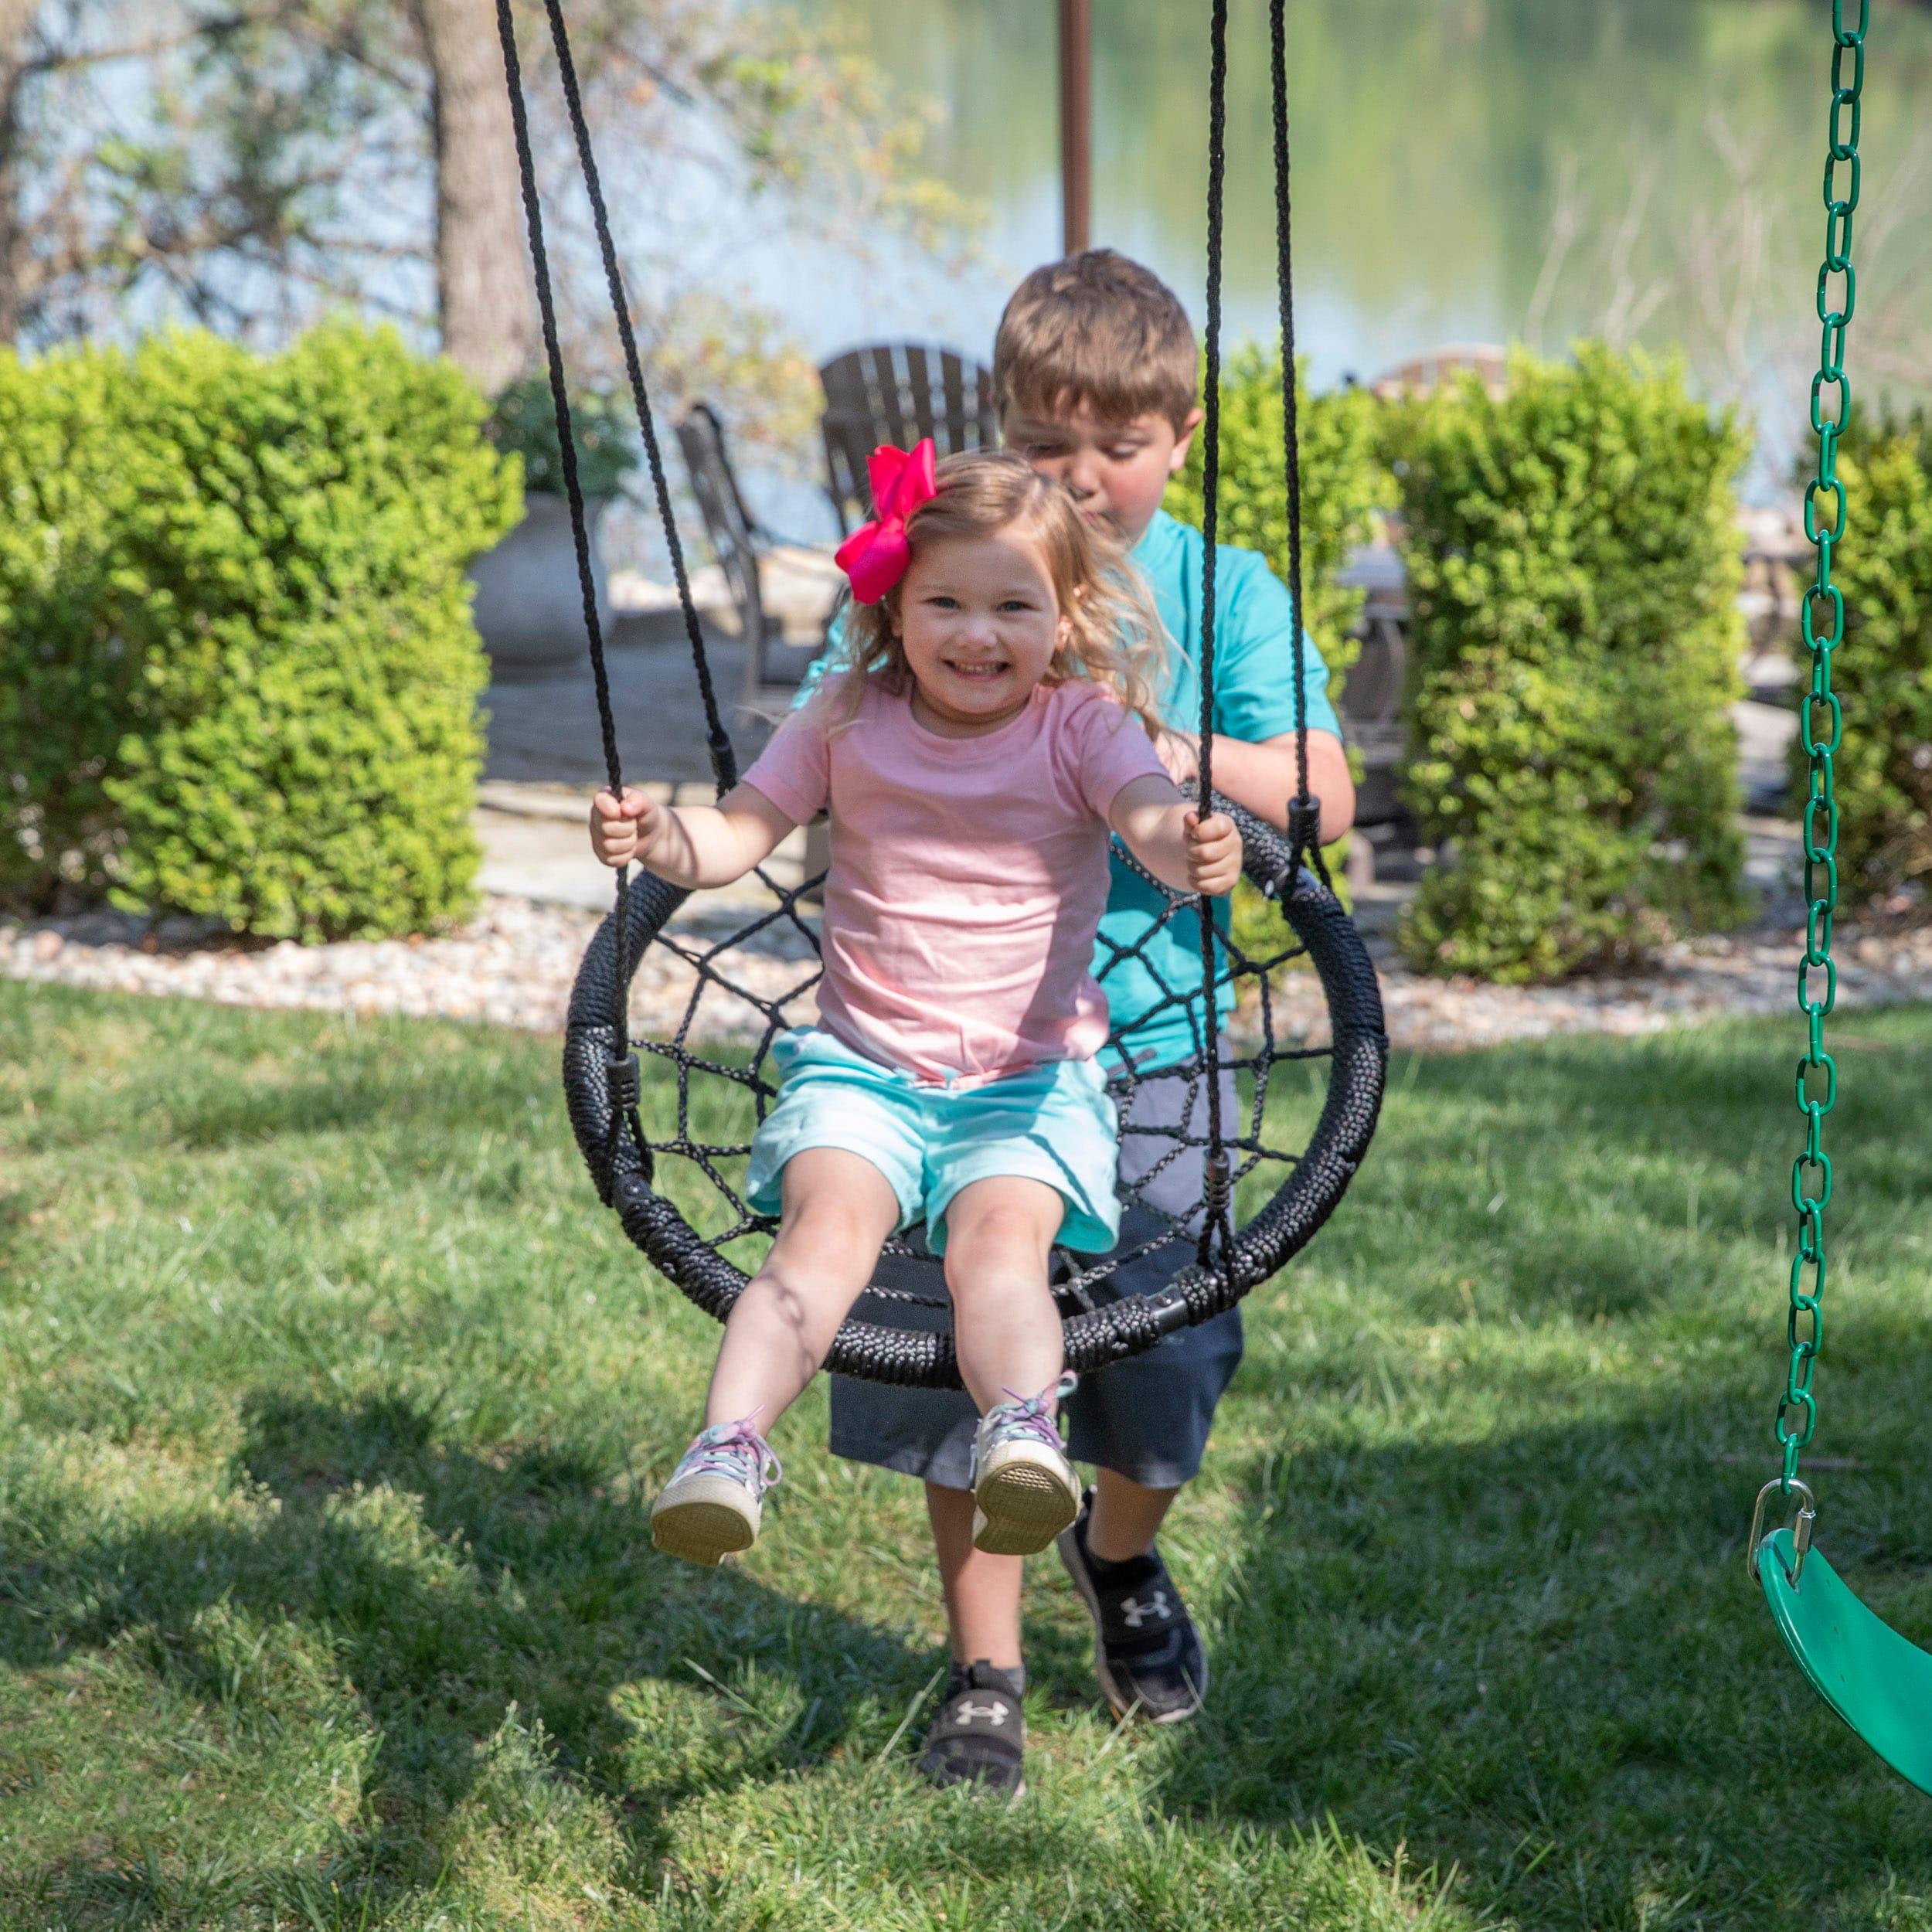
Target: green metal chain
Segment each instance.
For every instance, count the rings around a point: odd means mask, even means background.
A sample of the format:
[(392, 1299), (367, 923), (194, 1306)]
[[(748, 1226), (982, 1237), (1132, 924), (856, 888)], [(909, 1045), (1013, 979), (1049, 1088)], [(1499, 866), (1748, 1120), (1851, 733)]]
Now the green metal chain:
[(1838, 1103), (1838, 1069), (1824, 1043), (1824, 1019), (1835, 1010), (1837, 974), (1831, 950), (1838, 889), (1834, 757), (1842, 738), (1842, 703), (1832, 685), (1832, 655), (1845, 637), (1845, 597), (1832, 580), (1832, 555), (1846, 528), (1846, 496), (1836, 470), (1838, 440), (1849, 416), (1852, 391), (1843, 368), (1846, 332), (1855, 306), (1856, 281), (1851, 257), (1854, 217), (1861, 192), (1858, 141), (1870, 0), (1859, 0), (1856, 26), (1845, 26), (1846, 0), (1833, 0), (1832, 90), (1823, 194), (1827, 214), (1825, 251), (1818, 280), (1816, 305), (1822, 329), (1819, 367), (1811, 386), (1810, 421), (1818, 440), (1818, 469), (1804, 495), (1804, 533), (1817, 550), (1815, 578), (1801, 605), (1801, 633), (1811, 655), (1811, 683), (1799, 703), (1800, 740), (1810, 762), (1808, 794), (1802, 818), (1807, 941), (1798, 978), (1798, 1005), (1808, 1022), (1808, 1046), (1796, 1069), (1796, 1103), (1806, 1122), (1804, 1148), (1792, 1166), (1791, 1196), (1799, 1231), (1789, 1278), (1789, 1369), (1775, 1423), (1783, 1454), (1782, 1488), (1788, 1495), (1796, 1478), (1799, 1455), (1816, 1433), (1817, 1405), (1811, 1386), (1823, 1337), (1822, 1304), (1827, 1271), (1825, 1213), (1833, 1190), (1832, 1164), (1822, 1145), (1824, 1121)]

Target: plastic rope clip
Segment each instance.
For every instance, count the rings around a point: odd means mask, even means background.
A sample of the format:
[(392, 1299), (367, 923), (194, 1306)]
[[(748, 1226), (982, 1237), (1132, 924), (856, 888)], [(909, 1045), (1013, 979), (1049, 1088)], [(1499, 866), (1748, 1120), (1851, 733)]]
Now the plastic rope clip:
[(1292, 857), (1298, 862), (1304, 854), (1319, 850), (1321, 804), (1318, 798), (1312, 796), (1292, 798), (1288, 804), (1286, 828)]
[(634, 1112), (640, 1106), (641, 1091), (641, 1066), (638, 1056), (634, 1053), (621, 1057), (614, 1057), (607, 1062), (611, 1108), (614, 1116)]

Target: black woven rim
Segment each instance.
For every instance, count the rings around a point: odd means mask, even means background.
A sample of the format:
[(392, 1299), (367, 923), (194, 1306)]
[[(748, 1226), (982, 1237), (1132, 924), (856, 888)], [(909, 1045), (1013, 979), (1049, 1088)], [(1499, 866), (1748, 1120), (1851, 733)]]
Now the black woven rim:
[[(1308, 872), (1294, 869), (1285, 836), (1224, 799), (1216, 801), (1241, 827), (1247, 876), (1277, 900), (1317, 971), (1332, 1021), (1332, 1046), (1327, 1097), (1308, 1148), (1270, 1201), (1236, 1236), (1233, 1273), (1192, 1262), (1158, 1293), (1129, 1297), (1068, 1316), (1064, 1324), (1066, 1367), (1083, 1372), (1142, 1352), (1172, 1331), (1217, 1315), (1280, 1268), (1315, 1234), (1342, 1198), (1371, 1141), (1383, 1097), (1387, 1050), (1379, 981), (1359, 935), (1335, 896)], [(711, 1247), (654, 1185), (647, 1162), (628, 1133), (616, 1136), (617, 1158), (607, 1192), (603, 1182), (614, 1138), (609, 1067), (619, 954), (615, 911), (594, 935), (574, 982), (564, 1048), (563, 1083), (573, 1128), (590, 1172), (634, 1244), (698, 1307), (721, 1321), (748, 1281), (744, 1272)], [(951, 1334), (847, 1318), (825, 1366), (833, 1372), (902, 1386), (958, 1387), (959, 1379)], [(631, 970), (686, 893), (649, 875), (640, 875), (627, 896), (628, 934), (621, 953)]]

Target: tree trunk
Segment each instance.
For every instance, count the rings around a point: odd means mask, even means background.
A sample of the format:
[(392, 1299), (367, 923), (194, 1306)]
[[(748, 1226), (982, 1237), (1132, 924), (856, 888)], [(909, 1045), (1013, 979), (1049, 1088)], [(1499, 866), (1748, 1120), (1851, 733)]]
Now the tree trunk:
[[(523, 233), (520, 184), (493, 0), (415, 0), (433, 80), (431, 114), (437, 183), (437, 253), (439, 308), (444, 351), (488, 393), (494, 393), (532, 359), (539, 338)], [(0, 0), (1, 9), (21, 0)]]
[(32, 25), (38, 0), (0, 0), (0, 345), (16, 343), (25, 318), (26, 267), (21, 198), (19, 104)]

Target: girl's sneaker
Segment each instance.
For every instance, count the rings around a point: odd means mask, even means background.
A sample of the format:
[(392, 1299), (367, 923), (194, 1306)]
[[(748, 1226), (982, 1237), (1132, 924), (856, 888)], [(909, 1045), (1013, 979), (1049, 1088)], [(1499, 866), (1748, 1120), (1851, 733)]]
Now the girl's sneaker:
[(767, 1442), (753, 1429), (753, 1415), (707, 1429), (695, 1438), (650, 1511), (653, 1542), (659, 1550), (694, 1563), (714, 1566), (723, 1556), (749, 1549), (760, 1532), (763, 1493), (782, 1478), (781, 1465)]
[(1070, 1374), (1032, 1398), (1020, 1398), (1009, 1389), (1002, 1391), (1011, 1399), (990, 1409), (980, 1420), (973, 1447), (974, 1545), (988, 1553), (1029, 1555), (1043, 1549), (1076, 1519), (1082, 1489), (1053, 1420), (1059, 1401), (1075, 1384)]

